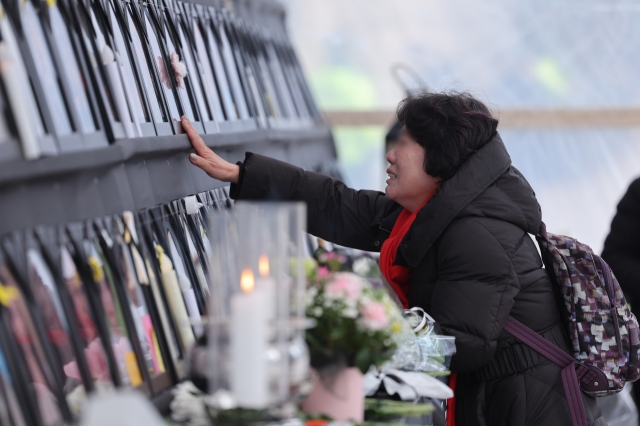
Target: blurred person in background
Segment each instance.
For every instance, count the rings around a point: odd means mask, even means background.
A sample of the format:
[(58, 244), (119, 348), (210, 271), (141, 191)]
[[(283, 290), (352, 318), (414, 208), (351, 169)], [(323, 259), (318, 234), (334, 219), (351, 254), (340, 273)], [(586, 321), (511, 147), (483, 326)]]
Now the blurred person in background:
[[(610, 266), (623, 290), (632, 310), (636, 317), (640, 317), (640, 178), (632, 182), (627, 191), (617, 206), (617, 212), (611, 224), (611, 230), (605, 241), (602, 257)], [(640, 402), (640, 383), (634, 383), (632, 390), (636, 403)]]
[[(402, 125), (395, 145), (387, 155), (389, 178), (384, 192), (351, 189), (338, 180), (249, 152), (242, 163), (229, 164), (208, 148), (185, 117), (182, 123), (197, 153), (189, 156), (191, 162), (216, 179), (231, 183), (231, 197), (240, 200), (278, 199), (303, 201), (307, 203), (309, 233), (340, 245), (368, 251), (380, 251), (380, 268), (405, 307), (421, 307), (436, 320), (443, 334), (455, 336), (457, 350), (450, 367), (458, 379), (450, 382), (455, 389), (455, 423), (460, 426), (566, 426), (572, 422), (561, 378), (560, 368), (502, 330), (509, 314), (568, 352), (569, 348), (556, 305), (556, 290), (546, 273), (535, 245), (528, 233), (536, 234), (541, 224), (541, 210), (533, 190), (519, 171), (515, 168), (497, 131), (498, 122), (483, 103), (466, 93), (446, 93), (425, 93), (405, 98), (398, 107), (397, 116)], [(607, 426), (595, 398), (582, 394), (589, 426)]]
[(385, 137), (385, 153), (390, 152), (395, 146), (399, 138), (401, 129), (402, 129), (403, 125), (401, 122), (397, 121), (391, 126)]

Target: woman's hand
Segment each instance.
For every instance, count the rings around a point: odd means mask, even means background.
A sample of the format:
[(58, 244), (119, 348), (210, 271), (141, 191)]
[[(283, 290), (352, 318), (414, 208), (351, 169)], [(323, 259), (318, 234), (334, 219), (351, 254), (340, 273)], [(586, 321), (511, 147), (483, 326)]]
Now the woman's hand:
[(196, 153), (189, 154), (189, 159), (191, 163), (202, 169), (211, 177), (224, 182), (228, 182), (236, 184), (238, 183), (240, 169), (238, 165), (232, 164), (223, 159), (216, 154), (209, 148), (205, 144), (200, 136), (187, 117), (183, 116), (181, 120), (182, 125), (187, 134)]

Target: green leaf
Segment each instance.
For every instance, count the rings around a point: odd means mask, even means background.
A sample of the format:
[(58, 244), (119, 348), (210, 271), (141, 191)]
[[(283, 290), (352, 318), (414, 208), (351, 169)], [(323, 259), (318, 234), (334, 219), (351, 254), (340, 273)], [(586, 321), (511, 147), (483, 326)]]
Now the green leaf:
[[(406, 417), (417, 417), (430, 414), (434, 410), (434, 406), (430, 403), (423, 403), (415, 404), (411, 402), (391, 400), (366, 398), (365, 401), (365, 418), (369, 421), (382, 421)], [(374, 423), (365, 422), (369, 424)]]
[(368, 371), (370, 367), (373, 363), (373, 357), (371, 351), (366, 346), (357, 352), (353, 361), (354, 365), (364, 374)]

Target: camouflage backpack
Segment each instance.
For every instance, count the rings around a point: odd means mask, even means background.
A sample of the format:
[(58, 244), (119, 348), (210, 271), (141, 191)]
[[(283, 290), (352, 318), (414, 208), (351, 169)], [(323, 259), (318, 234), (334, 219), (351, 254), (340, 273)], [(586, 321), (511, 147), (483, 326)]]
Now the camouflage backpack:
[[(560, 290), (565, 310), (561, 309), (572, 345), (574, 359), (569, 361), (575, 365), (576, 375), (582, 391), (593, 396), (604, 396), (614, 394), (622, 390), (626, 382), (634, 381), (640, 378), (640, 352), (639, 324), (626, 302), (622, 291), (610, 268), (603, 259), (593, 253), (590, 247), (569, 237), (547, 233), (543, 222), (537, 237), (544, 263), (548, 273)], [(522, 337), (516, 335), (517, 331), (528, 333), (530, 329), (510, 318), (509, 325), (504, 329), (535, 349), (531, 342), (532, 338), (538, 340), (535, 336), (529, 335)], [(537, 342), (546, 347), (546, 342)]]

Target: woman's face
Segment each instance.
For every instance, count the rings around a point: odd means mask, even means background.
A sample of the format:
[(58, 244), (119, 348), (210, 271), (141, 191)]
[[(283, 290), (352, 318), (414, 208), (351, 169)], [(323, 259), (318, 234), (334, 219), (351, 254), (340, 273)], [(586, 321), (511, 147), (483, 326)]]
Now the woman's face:
[(386, 158), (390, 165), (386, 172), (389, 176), (385, 190), (387, 196), (412, 212), (418, 209), (427, 197), (435, 191), (441, 183), (441, 179), (429, 175), (424, 171), (425, 150), (408, 133), (404, 127), (400, 132), (397, 145), (387, 154)]

